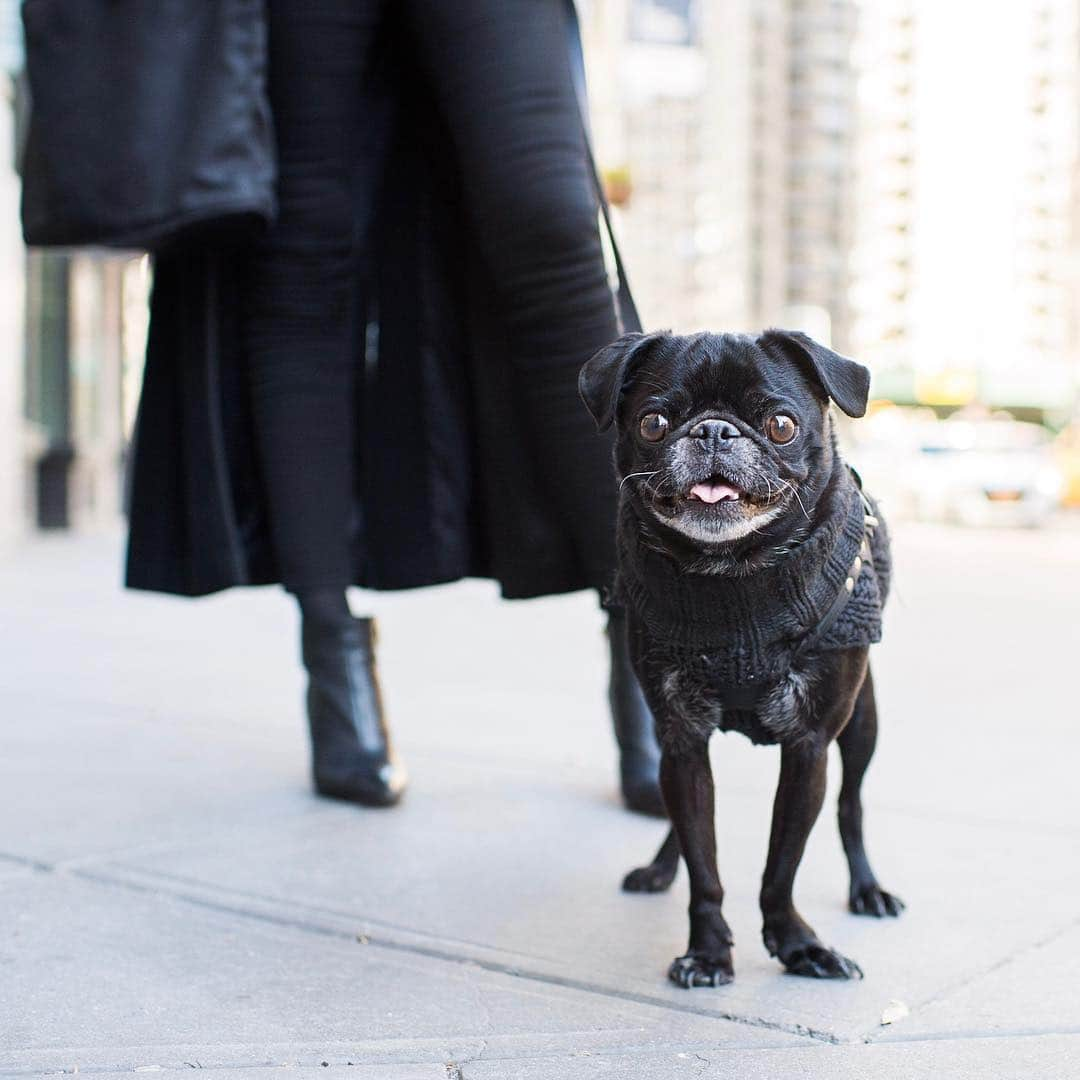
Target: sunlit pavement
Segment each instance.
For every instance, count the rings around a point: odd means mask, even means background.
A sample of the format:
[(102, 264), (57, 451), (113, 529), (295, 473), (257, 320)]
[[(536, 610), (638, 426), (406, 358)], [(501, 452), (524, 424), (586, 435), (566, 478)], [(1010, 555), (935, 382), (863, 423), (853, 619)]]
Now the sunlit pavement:
[(776, 755), (731, 736), (715, 740), (720, 862), (736, 944), (737, 982), (726, 989), (685, 992), (665, 982), (665, 966), (685, 945), (685, 873), (667, 897), (622, 896), (617, 883), (662, 837), (659, 823), (626, 814), (614, 799), (614, 753), (604, 713), (602, 618), (586, 595), (509, 606), (484, 582), (375, 599), (392, 721), (413, 782), (400, 809), (369, 812), (316, 799), (308, 790), (294, 611), (279, 590), (249, 590), (198, 602), (123, 593), (117, 586), (120, 546), (116, 536), (34, 540), (9, 555), (0, 570), (0, 1074), (208, 1070), (250, 1078), (271, 1070), (392, 1080), (581, 1077), (1080, 1077), (1080, 713), (1077, 708), (1080, 534), (1068, 518), (1049, 532), (984, 533), (913, 525), (897, 531), (897, 588), (876, 666), (884, 732), (866, 787), (869, 850), (884, 884), (909, 902), (902, 919), (881, 923), (845, 913), (846, 880), (834, 820), (835, 779), (796, 888), (801, 910), (825, 939), (859, 961), (868, 975), (862, 983), (817, 983), (785, 976), (761, 947), (755, 897), (766, 845)]

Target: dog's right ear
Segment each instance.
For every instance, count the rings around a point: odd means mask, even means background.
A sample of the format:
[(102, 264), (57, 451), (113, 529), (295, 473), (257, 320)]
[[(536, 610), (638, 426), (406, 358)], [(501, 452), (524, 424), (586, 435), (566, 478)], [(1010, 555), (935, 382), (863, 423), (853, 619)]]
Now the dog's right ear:
[(578, 378), (579, 393), (596, 423), (599, 432), (605, 431), (611, 426), (617, 411), (619, 399), (635, 364), (639, 362), (657, 340), (668, 335), (666, 331), (647, 334), (636, 332), (628, 333), (598, 351), (583, 365)]

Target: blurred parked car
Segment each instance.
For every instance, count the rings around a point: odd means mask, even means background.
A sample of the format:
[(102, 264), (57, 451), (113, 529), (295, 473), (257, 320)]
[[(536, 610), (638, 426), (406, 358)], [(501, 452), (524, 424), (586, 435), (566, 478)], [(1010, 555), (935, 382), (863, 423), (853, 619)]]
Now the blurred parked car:
[(1063, 485), (1062, 504), (1069, 507), (1080, 508), (1080, 422), (1074, 422), (1062, 431), (1055, 442), (1055, 451), (1057, 463), (1062, 475)]
[(888, 517), (959, 523), (964, 525), (1039, 527), (1061, 506), (1064, 484), (1058, 453), (1048, 431), (1039, 425), (1001, 417), (970, 419), (959, 415), (942, 421), (923, 410), (889, 409), (872, 418), (866, 437), (860, 440), (850, 455), (875, 494), (880, 493)]

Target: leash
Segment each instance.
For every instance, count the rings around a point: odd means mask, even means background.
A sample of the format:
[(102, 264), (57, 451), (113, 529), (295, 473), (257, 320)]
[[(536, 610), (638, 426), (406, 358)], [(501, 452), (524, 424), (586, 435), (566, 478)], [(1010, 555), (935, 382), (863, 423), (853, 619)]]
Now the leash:
[(641, 331), (642, 325), (629, 285), (621, 254), (615, 236), (609, 207), (598, 170), (591, 140), (583, 50), (579, 23), (574, 0), (564, 0), (571, 73), (582, 124), (582, 133), (590, 175), (614, 261), (618, 282), (616, 295), (621, 327), (620, 332)]

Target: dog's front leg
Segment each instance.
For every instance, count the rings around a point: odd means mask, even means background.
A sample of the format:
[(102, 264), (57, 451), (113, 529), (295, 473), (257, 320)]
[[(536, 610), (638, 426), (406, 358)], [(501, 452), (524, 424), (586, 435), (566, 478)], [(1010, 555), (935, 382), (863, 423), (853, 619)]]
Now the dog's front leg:
[(731, 951), (732, 935), (722, 913), (723, 892), (717, 869), (714, 817), (714, 788), (706, 737), (691, 745), (672, 750), (665, 747), (661, 761), (660, 778), (665, 801), (688, 871), (690, 883), (690, 937), (686, 954), (677, 958), (669, 969), (669, 978), (684, 988), (724, 985), (734, 978)]
[(857, 964), (824, 945), (795, 909), (792, 895), (795, 876), (811, 829), (821, 809), (826, 784), (827, 742), (815, 740), (783, 747), (779, 783), (775, 801), (768, 856), (760, 897), (763, 920), (763, 936), (766, 947), (791, 973), (822, 978), (844, 978), (863, 977)]

